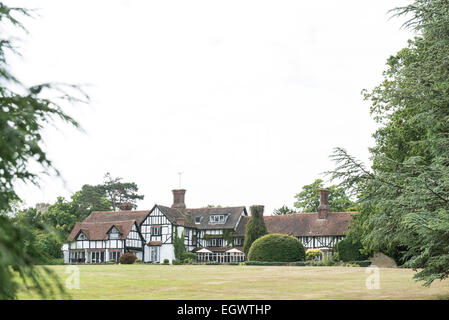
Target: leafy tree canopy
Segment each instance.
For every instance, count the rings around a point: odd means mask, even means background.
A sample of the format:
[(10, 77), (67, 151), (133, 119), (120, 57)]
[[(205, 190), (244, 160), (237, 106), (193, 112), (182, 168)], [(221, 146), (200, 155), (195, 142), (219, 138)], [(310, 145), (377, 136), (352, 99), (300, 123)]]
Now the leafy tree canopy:
[(301, 192), (295, 195), (296, 202), (295, 200), (294, 206), (299, 209), (300, 212), (317, 212), (319, 204), (319, 189), (328, 189), (330, 193), (329, 194), (329, 201), (330, 211), (337, 212), (349, 211), (355, 204), (346, 194), (345, 189), (334, 185), (325, 188), (323, 180), (317, 178), (313, 183), (308, 185), (304, 185)]
[(285, 205), (281, 207), (277, 209), (276, 208), (273, 212), (273, 215), (281, 215), (290, 214), (294, 214), (297, 212), (294, 210), (289, 208)]
[(138, 190), (137, 184), (133, 182), (121, 182), (122, 178), (113, 178), (110, 173), (106, 173), (104, 182), (100, 189), (103, 188), (106, 194), (108, 200), (114, 211), (118, 209), (122, 203), (132, 203), (135, 209), (137, 200), (142, 200), (145, 196), (137, 194)]

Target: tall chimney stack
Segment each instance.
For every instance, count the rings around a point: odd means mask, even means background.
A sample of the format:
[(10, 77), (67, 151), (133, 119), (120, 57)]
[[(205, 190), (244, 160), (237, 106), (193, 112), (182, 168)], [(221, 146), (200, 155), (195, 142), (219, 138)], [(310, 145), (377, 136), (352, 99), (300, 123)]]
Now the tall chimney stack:
[(129, 202), (125, 202), (119, 205), (119, 210), (123, 211), (127, 211), (132, 210), (134, 206), (133, 205), (133, 204)]
[(329, 190), (323, 189), (322, 189), (317, 192), (319, 192), (320, 204), (318, 208), (318, 219), (326, 219), (328, 215), (330, 209), (328, 197), (329, 197)]
[(173, 194), (173, 203), (171, 207), (171, 208), (176, 209), (186, 209), (185, 200), (185, 194), (186, 190), (184, 189), (174, 189), (176, 190), (172, 190)]

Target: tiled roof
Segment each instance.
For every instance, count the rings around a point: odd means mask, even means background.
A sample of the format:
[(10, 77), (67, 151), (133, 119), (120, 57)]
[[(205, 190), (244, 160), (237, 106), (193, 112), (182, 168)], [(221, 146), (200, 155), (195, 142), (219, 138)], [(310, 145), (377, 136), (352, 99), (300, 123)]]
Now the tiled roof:
[[(194, 227), (198, 229), (234, 229), (243, 211), (246, 216), (246, 210), (244, 206), (240, 206), (238, 207), (217, 207), (205, 208), (189, 209), (185, 209), (185, 212), (191, 216), (193, 220)], [(214, 224), (210, 223), (210, 216), (215, 215), (221, 215), (223, 214), (228, 215), (225, 223), (219, 224)], [(203, 217), (198, 225), (194, 222), (196, 217)]]
[(95, 211), (90, 214), (83, 222), (110, 222), (117, 221), (136, 220), (137, 224), (139, 225), (144, 221), (148, 214), (149, 214), (150, 210), (143, 210), (139, 211), (129, 210), (122, 210), (118, 211)]
[(126, 221), (100, 222), (80, 222), (76, 223), (72, 231), (68, 237), (68, 241), (73, 241), (80, 231), (84, 233), (89, 240), (108, 240), (108, 232), (114, 225), (120, 233), (119, 239), (126, 239), (126, 238), (131, 230), (133, 225), (137, 220), (128, 220)]
[[(314, 236), (337, 235), (344, 235), (348, 228), (351, 217), (355, 212), (329, 212), (329, 213), (326, 219), (318, 219), (318, 213), (302, 213), (273, 216), (264, 216), (264, 220), (268, 230), (271, 233), (281, 233), (296, 236)], [(242, 217), (242, 219), (233, 236), (244, 236), (246, 227), (249, 217)]]
[(184, 223), (183, 225), (188, 227), (192, 227), (192, 222), (193, 224), (191, 217), (187, 215), (183, 212), (180, 210), (160, 205), (156, 205), (159, 209), (167, 218), (172, 224), (178, 225), (180, 224), (178, 219), (184, 219)]

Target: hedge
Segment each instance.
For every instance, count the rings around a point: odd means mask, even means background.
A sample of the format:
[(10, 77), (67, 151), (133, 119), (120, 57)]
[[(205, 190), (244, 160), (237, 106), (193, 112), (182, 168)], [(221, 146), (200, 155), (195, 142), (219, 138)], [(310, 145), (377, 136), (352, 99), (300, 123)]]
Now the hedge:
[(287, 262), (305, 261), (305, 250), (301, 242), (295, 237), (283, 234), (269, 234), (259, 238), (251, 245), (247, 259), (249, 261), (278, 262), (280, 261)]
[(244, 262), (244, 265), (253, 266), (305, 266), (305, 262), (301, 261), (295, 262), (277, 262), (259, 261), (248, 261)]
[(369, 257), (366, 255), (361, 253), (360, 251), (363, 247), (360, 241), (354, 240), (349, 237), (341, 240), (336, 244), (336, 251), (338, 255), (339, 260), (346, 262), (355, 261), (364, 261)]

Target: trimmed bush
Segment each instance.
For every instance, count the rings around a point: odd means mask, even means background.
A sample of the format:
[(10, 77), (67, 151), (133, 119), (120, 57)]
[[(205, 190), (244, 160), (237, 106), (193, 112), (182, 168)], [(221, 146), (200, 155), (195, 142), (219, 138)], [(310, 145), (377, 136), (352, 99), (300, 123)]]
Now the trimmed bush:
[(336, 250), (338, 254), (338, 259), (343, 262), (358, 261), (367, 260), (368, 256), (361, 253), (360, 251), (363, 247), (360, 241), (353, 240), (349, 236), (339, 241), (336, 245)]
[(119, 257), (119, 263), (122, 264), (133, 264), (137, 259), (137, 257), (133, 254), (129, 252), (127, 252), (125, 253)]
[(282, 261), (283, 262), (290, 262), (303, 261), (305, 258), (305, 250), (301, 242), (295, 237), (283, 234), (268, 234), (257, 239), (251, 246), (247, 259), (249, 261), (276, 262)]
[(172, 260), (172, 265), (180, 265), (183, 263), (181, 261), (177, 260)]
[(257, 266), (305, 266), (305, 262), (300, 261), (294, 262), (273, 262), (253, 261), (247, 261), (245, 262), (240, 262), (239, 266), (240, 265)]
[(163, 264), (169, 264), (169, 259), (164, 259), (163, 262)]

